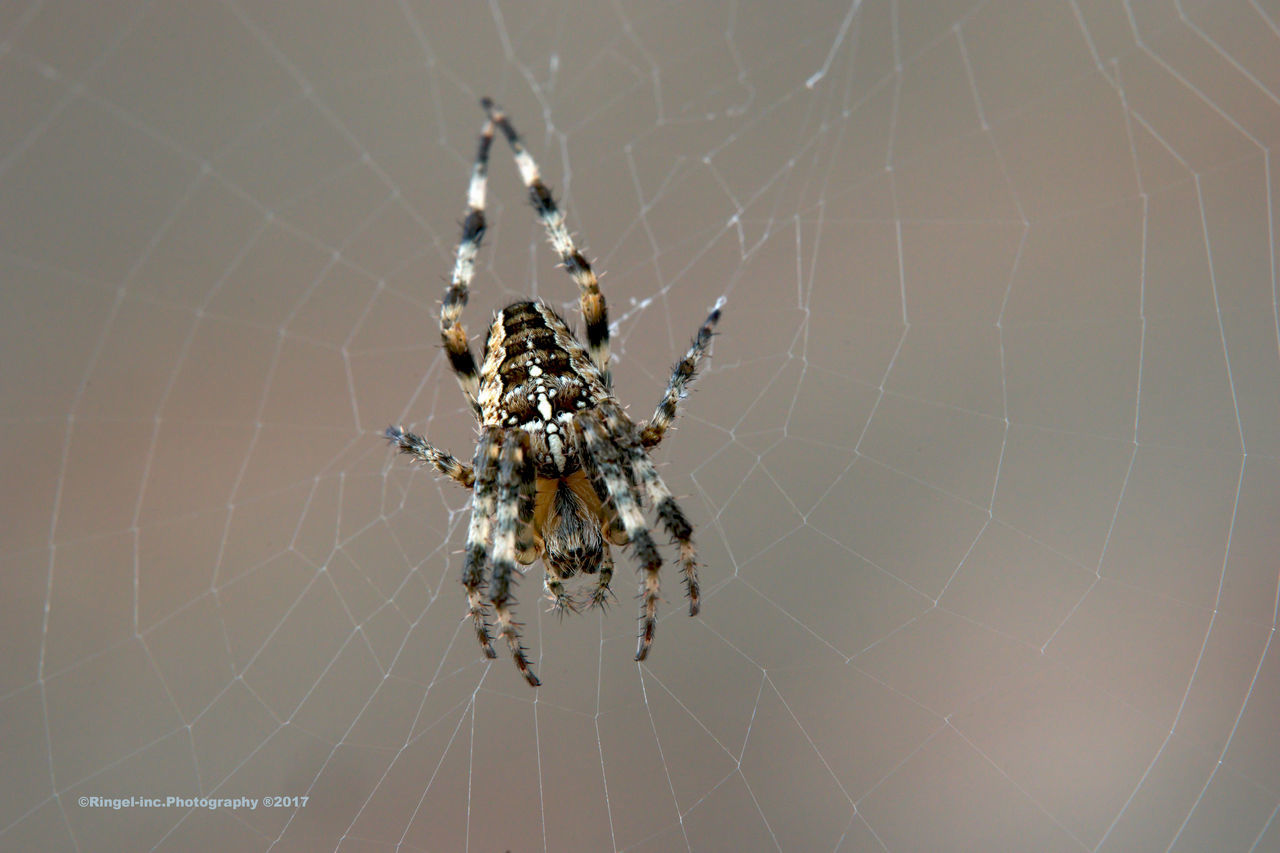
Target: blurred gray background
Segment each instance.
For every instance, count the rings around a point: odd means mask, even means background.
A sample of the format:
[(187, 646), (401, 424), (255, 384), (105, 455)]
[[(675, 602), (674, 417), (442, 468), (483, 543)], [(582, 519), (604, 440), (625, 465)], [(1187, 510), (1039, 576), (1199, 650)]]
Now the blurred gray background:
[[(1274, 647), (1280, 543), (1280, 371), (1276, 295), (1280, 8), (1273, 2), (634, 3), (15, 2), (0, 7), (0, 726), (0, 848), (17, 851), (1280, 850), (1280, 648)], [(476, 428), (439, 348), (438, 320), (486, 93), (513, 116), (598, 269), (612, 310), (617, 393), (644, 418), (708, 307), (726, 300), (713, 356), (656, 461), (696, 524), (706, 590), (702, 616), (688, 619), (673, 566), (651, 658), (637, 666), (633, 562), (619, 559), (616, 608), (559, 621), (545, 612), (538, 566), (521, 583), (520, 611), (543, 688), (526, 687), (505, 653), (486, 662), (467, 625), (459, 577), (469, 494), (390, 452), (379, 432), (400, 422), (469, 459)], [(576, 316), (576, 290), (545, 243), (505, 146), (494, 145), (488, 234), (465, 321), (477, 345), (493, 309), (535, 295)], [(307, 797), (305, 805), (255, 810), (80, 806), (80, 797), (265, 797)]]

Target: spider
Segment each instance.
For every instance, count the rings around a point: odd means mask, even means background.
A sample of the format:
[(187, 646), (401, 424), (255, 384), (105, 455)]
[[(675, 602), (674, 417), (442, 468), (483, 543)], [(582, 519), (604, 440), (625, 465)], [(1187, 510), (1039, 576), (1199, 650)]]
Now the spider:
[[(614, 566), (610, 545), (628, 546), (641, 565), (639, 635), (635, 660), (644, 660), (655, 636), (661, 560), (642, 511), (645, 499), (678, 546), (691, 617), (699, 613), (700, 591), (691, 525), (647, 455), (662, 440), (708, 348), (721, 311), (719, 303), (698, 330), (691, 347), (673, 369), (664, 395), (647, 424), (634, 424), (612, 393), (607, 307), (592, 268), (566, 231), (564, 215), (541, 179), (539, 169), (506, 116), (487, 96), (480, 102), (487, 113), (469, 183), (468, 203), (451, 282), (444, 294), (439, 328), (449, 363), (479, 423), (479, 440), (470, 466), (399, 425), (386, 428), (385, 437), (402, 451), (473, 492), (462, 577), (472, 623), (485, 656), (495, 658), (488, 613), (492, 605), (499, 637), (505, 640), (521, 674), (534, 688), (541, 683), (530, 665), (513, 612), (513, 570), (543, 558), (545, 594), (558, 614), (580, 608), (563, 583), (579, 573), (598, 576), (587, 603), (602, 606), (608, 601)], [(561, 262), (577, 284), (586, 334), (585, 347), (550, 305), (520, 300), (497, 312), (488, 330), (478, 370), (460, 321), (475, 271), (475, 260), (486, 226), (484, 212), (489, 154), (496, 128), (505, 136), (532, 203)]]

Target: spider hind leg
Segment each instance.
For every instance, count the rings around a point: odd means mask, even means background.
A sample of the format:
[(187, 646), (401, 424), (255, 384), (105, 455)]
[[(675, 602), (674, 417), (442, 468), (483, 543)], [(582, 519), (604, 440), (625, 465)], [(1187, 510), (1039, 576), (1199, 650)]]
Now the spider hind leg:
[(628, 464), (632, 482), (639, 484), (659, 519), (678, 547), (689, 606), (689, 616), (696, 616), (700, 609), (700, 584), (698, 579), (696, 550), (692, 538), (693, 528), (635, 435), (635, 431), (620, 408), (613, 402), (601, 406), (605, 424), (619, 445), (624, 464)]
[(593, 478), (601, 480), (624, 525), (632, 552), (640, 563), (643, 573), (640, 584), (641, 609), (638, 644), (635, 659), (640, 662), (646, 658), (656, 633), (657, 611), (660, 598), (660, 571), (662, 560), (645, 523), (636, 487), (627, 474), (628, 467), (618, 447), (610, 437), (609, 431), (598, 416), (580, 418), (575, 421), (589, 463), (595, 470)]

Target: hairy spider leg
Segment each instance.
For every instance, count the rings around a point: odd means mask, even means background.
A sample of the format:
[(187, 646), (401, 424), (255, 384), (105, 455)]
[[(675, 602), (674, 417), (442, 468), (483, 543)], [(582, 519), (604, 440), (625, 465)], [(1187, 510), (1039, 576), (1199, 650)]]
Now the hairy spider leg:
[(641, 610), (638, 645), (635, 660), (644, 660), (654, 639), (660, 588), (659, 574), (662, 562), (645, 522), (639, 500), (625, 473), (626, 468), (617, 447), (609, 441), (606, 429), (596, 416), (585, 415), (575, 420), (575, 424), (581, 435), (587, 463), (596, 469), (619, 516), (622, 520), (634, 554), (640, 563), (643, 574), (640, 583)]
[(531, 686), (537, 687), (541, 684), (532, 668), (520, 639), (519, 624), (514, 619), (511, 585), (516, 569), (516, 541), (523, 484), (534, 477), (528, 452), (529, 435), (521, 429), (508, 431), (501, 447), (498, 480), (498, 490), (493, 551), (493, 565), (488, 597), (494, 608), (498, 635), (506, 641), (518, 669)]
[(486, 229), (485, 202), (489, 153), (494, 133), (494, 123), (487, 119), (481, 133), (468, 190), (468, 211), (463, 221), (461, 238), (457, 246), (455, 262), (451, 282), (444, 295), (441, 308), (440, 325), (442, 340), (452, 368), (463, 391), (474, 410), (478, 413), (479, 377), (475, 360), (470, 349), (466, 333), (460, 322), (461, 314), (468, 301), (470, 285), (475, 276), (475, 260)]
[(700, 585), (698, 580), (696, 551), (692, 538), (693, 528), (634, 434), (634, 428), (616, 403), (607, 403), (599, 406), (608, 430), (625, 453), (631, 467), (632, 479), (642, 487), (648, 500), (667, 531), (678, 545), (686, 592), (689, 602), (689, 616), (696, 616), (700, 608)]
[(720, 317), (720, 307), (718, 303), (698, 330), (690, 348), (682, 360), (675, 365), (663, 398), (658, 405), (649, 423), (641, 431), (641, 441), (644, 447), (649, 448), (658, 445), (676, 417), (678, 402), (686, 396), (688, 384), (696, 378), (699, 364), (706, 354), (713, 335), (713, 330)]
[(489, 428), (483, 432), (477, 446), (474, 461), (476, 476), (472, 502), (472, 509), (466, 542), (462, 582), (467, 592), (470, 617), (480, 644), (487, 658), (497, 658), (492, 645), (482, 592), (485, 582), (485, 569), (488, 558), (488, 547), (492, 533), (492, 520), (496, 504), (495, 484), (501, 447), (500, 440), (502, 433), (498, 428)]
[(502, 131), (512, 149), (521, 177), (529, 192), (530, 199), (547, 232), (548, 238), (564, 266), (579, 287), (581, 310), (584, 318), (590, 358), (599, 371), (606, 389), (611, 387), (609, 336), (606, 303), (590, 264), (576, 246), (565, 225), (565, 219), (551, 192), (541, 180), (539, 168), (524, 146), (520, 137), (505, 115), (487, 96), (480, 101), (492, 122)]
[(405, 431), (401, 426), (388, 426), (383, 435), (404, 454), (412, 457), (416, 461), (431, 464), (438, 471), (466, 488), (470, 489), (476, 480), (473, 467), (462, 462), (450, 454), (437, 448), (423, 437), (412, 432)]

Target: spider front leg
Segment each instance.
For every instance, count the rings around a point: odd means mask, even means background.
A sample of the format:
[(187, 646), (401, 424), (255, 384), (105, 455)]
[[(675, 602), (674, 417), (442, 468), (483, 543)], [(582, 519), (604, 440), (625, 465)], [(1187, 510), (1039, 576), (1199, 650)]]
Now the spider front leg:
[(453, 275), (442, 302), (440, 320), (441, 337), (452, 368), (462, 389), (474, 411), (479, 412), (478, 395), (480, 381), (474, 357), (470, 349), (466, 333), (460, 322), (461, 314), (468, 301), (470, 285), (475, 275), (475, 260), (486, 229), (485, 202), (489, 154), (494, 132), (493, 121), (487, 121), (481, 133), (468, 190), (468, 210), (463, 222), (462, 233), (457, 248)]
[(565, 224), (564, 214), (541, 179), (539, 167), (525, 148), (519, 135), (506, 116), (487, 96), (481, 102), (491, 122), (499, 128), (507, 139), (523, 181), (528, 189), (531, 202), (544, 226), (549, 240), (564, 266), (579, 287), (580, 305), (584, 320), (590, 358), (597, 369), (606, 388), (611, 387), (609, 332), (605, 299), (599, 288), (598, 280), (590, 264), (575, 244)]
[(513, 575), (516, 570), (517, 536), (520, 523), (522, 497), (527, 491), (527, 483), (533, 476), (529, 450), (529, 435), (522, 430), (517, 429), (507, 433), (501, 447), (498, 475), (498, 488), (493, 550), (493, 570), (489, 585), (489, 600), (493, 604), (498, 627), (498, 635), (506, 640), (517, 667), (530, 685), (536, 687), (541, 684), (533, 671), (520, 640), (519, 628), (510, 605), (513, 601), (510, 591)]
[(699, 363), (705, 356), (721, 313), (719, 302), (699, 329), (691, 346), (685, 356), (674, 368), (664, 396), (651, 419), (641, 432), (641, 442), (646, 449), (659, 445), (676, 416), (678, 403), (687, 393), (687, 386), (696, 376)]

